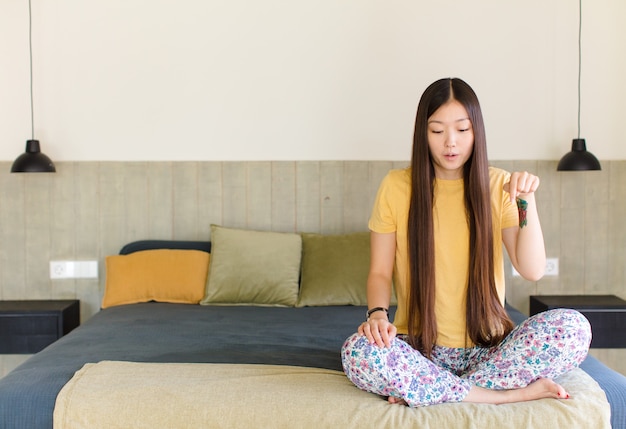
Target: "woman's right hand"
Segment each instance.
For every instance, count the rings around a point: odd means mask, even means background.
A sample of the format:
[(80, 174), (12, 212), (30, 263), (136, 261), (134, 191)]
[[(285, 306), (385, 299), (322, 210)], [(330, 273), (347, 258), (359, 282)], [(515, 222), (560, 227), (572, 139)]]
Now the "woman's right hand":
[(397, 331), (395, 326), (385, 317), (371, 317), (368, 321), (364, 322), (358, 327), (358, 334), (366, 336), (370, 344), (376, 343), (380, 347), (390, 347), (392, 339), (396, 336)]
[[(396, 233), (377, 233), (372, 231), (370, 237), (371, 257), (367, 285), (367, 296), (368, 308), (372, 309), (389, 308), (392, 286), (392, 278), (394, 266), (396, 245)], [(358, 329), (358, 334), (366, 336), (370, 344), (376, 343), (379, 347), (390, 347), (392, 339), (396, 336), (396, 327), (388, 321), (388, 311), (375, 311), (370, 314), (368, 310), (369, 317), (367, 321), (362, 323)]]

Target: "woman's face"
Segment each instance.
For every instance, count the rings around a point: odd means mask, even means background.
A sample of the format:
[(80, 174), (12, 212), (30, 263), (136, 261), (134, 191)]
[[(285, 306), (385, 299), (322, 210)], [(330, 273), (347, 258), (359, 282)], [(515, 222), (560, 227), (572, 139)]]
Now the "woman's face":
[(450, 180), (463, 178), (463, 166), (472, 154), (474, 142), (474, 134), (471, 121), (465, 108), (457, 100), (450, 100), (434, 112), (428, 119), (428, 128), (427, 132), (429, 149), (435, 172), (435, 176), (440, 179)]

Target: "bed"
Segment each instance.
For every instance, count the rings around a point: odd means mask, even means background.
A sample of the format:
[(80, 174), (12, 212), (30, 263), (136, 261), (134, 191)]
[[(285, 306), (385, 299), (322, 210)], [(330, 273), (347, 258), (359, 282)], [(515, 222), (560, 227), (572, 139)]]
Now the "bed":
[[(7, 429), (146, 427), (412, 427), (429, 428), (452, 427), (546, 427), (598, 427), (626, 428), (626, 378), (589, 356), (580, 368), (558, 380), (573, 394), (569, 401), (543, 400), (510, 405), (448, 404), (416, 409), (390, 405), (382, 398), (355, 389), (341, 371), (339, 349), (364, 316), (363, 294), (356, 299), (352, 284), (333, 286), (335, 292), (310, 293), (305, 301), (304, 279), (321, 278), (327, 288), (328, 276), (352, 278), (367, 274), (353, 272), (354, 265), (364, 265), (369, 252), (355, 251), (354, 243), (367, 247), (364, 233), (345, 237), (299, 236), (301, 249), (296, 276), (298, 295), (287, 297), (293, 305), (249, 302), (251, 297), (237, 290), (238, 304), (216, 292), (204, 303), (221, 263), (228, 271), (243, 275), (242, 254), (250, 250), (256, 255), (251, 263), (272, 264), (287, 257), (273, 251), (273, 242), (263, 235), (252, 248), (218, 249), (217, 243), (239, 237), (250, 244), (249, 232), (212, 229), (213, 252), (210, 242), (144, 240), (125, 245), (115, 259), (107, 260), (107, 289), (117, 274), (144, 283), (147, 271), (132, 264), (120, 268), (130, 255), (147, 255), (158, 251), (212, 254), (203, 272), (209, 282), (200, 295), (186, 298), (197, 304), (150, 296), (110, 305), (105, 292), (102, 310), (75, 330), (27, 360), (0, 381), (0, 427)], [(318, 259), (325, 259), (323, 268), (311, 266), (310, 258), (317, 254)], [(508, 306), (510, 314), (518, 323), (525, 316)], [(178, 268), (193, 272), (183, 261), (176, 260)], [(240, 258), (233, 267), (224, 254)], [(332, 264), (343, 266), (342, 274), (333, 273)], [(173, 280), (161, 273), (158, 280), (166, 284)], [(278, 303), (286, 296), (270, 297)], [(291, 242), (281, 244), (293, 251)], [(284, 271), (272, 266), (268, 272)]]

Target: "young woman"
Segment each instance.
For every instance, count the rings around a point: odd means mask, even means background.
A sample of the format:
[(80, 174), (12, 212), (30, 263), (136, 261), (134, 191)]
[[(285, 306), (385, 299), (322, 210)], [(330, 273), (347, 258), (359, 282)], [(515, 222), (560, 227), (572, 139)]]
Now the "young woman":
[[(387, 397), (390, 403), (400, 403), (415, 407), (447, 402), (507, 403), (546, 398), (568, 398), (569, 394), (552, 379), (578, 366), (587, 355), (591, 334), (589, 323), (579, 312), (565, 309), (553, 310), (531, 317), (515, 329), (504, 308), (505, 291), (502, 242), (515, 269), (526, 279), (534, 281), (542, 277), (546, 261), (543, 238), (534, 194), (539, 185), (539, 178), (527, 172), (508, 172), (488, 166), (485, 132), (481, 110), (475, 92), (461, 79), (442, 79), (431, 84), (422, 95), (417, 109), (411, 168), (390, 171), (381, 184), (369, 223), (371, 234), (371, 263), (367, 285), (368, 306), (367, 319), (345, 343), (342, 350), (344, 372), (358, 388)], [(393, 280), (398, 304), (393, 324), (387, 319)]]

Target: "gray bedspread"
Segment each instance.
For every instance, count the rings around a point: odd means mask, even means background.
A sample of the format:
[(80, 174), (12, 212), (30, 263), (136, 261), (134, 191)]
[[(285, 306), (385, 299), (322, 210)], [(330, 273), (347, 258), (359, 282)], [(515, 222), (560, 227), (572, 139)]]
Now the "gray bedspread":
[[(85, 363), (107, 360), (147, 362), (166, 362), (249, 363), (304, 366), (341, 370), (339, 351), (344, 340), (364, 318), (365, 308), (347, 306), (294, 308), (226, 306), (222, 307), (175, 304), (148, 303), (113, 307), (103, 310), (69, 334), (28, 360), (0, 381), (0, 427), (6, 429), (29, 429), (52, 428), (52, 416), (57, 393)], [(610, 370), (592, 357), (582, 367), (600, 383), (611, 403), (613, 428), (626, 428), (626, 378)]]

